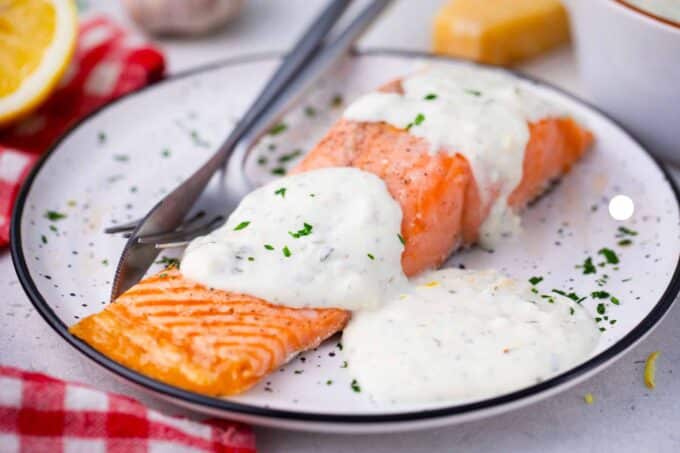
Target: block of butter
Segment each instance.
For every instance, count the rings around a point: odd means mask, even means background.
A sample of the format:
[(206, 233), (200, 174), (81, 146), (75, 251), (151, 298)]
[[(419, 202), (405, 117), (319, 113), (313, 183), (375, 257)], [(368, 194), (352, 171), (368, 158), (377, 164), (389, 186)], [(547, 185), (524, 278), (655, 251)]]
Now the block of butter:
[(459, 57), (496, 65), (508, 65), (539, 54), (568, 41), (569, 35), (567, 14), (559, 0), (448, 0), (438, 13), (434, 21), (433, 42), (434, 53)]

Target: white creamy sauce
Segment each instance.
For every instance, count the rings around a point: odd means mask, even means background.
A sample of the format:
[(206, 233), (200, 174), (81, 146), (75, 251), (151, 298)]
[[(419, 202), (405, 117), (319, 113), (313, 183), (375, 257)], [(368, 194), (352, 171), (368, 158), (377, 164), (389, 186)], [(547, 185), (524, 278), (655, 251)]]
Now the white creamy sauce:
[(524, 154), (530, 135), (527, 123), (551, 116), (564, 116), (563, 112), (524, 89), (517, 78), (501, 71), (486, 70), (470, 65), (450, 65), (434, 64), (401, 81), (404, 94), (374, 92), (361, 97), (352, 103), (343, 114), (346, 119), (368, 122), (385, 122), (399, 128), (408, 129), (411, 134), (426, 139), (433, 154), (441, 150), (465, 156), (471, 166), (483, 198), (498, 193), (498, 197), (480, 231), (480, 243), (492, 246), (504, 235), (515, 233), (519, 227), (519, 217), (507, 207), (507, 198), (521, 180)]
[(627, 3), (651, 14), (680, 23), (680, 0), (623, 0)]
[(373, 174), (352, 168), (327, 168), (282, 178), (252, 192), (244, 198), (223, 227), (206, 236), (193, 240), (186, 250), (181, 263), (181, 271), (187, 277), (211, 287), (249, 294), (271, 302), (296, 307), (334, 307), (352, 309), (376, 307), (408, 282), (402, 271), (400, 259), (403, 247), (399, 237), (402, 215), (399, 205), (389, 194), (383, 181)]
[(592, 352), (600, 336), (596, 323), (584, 309), (570, 299), (555, 294), (552, 302), (533, 294), (528, 286), (506, 278), (494, 271), (464, 271), (456, 269), (446, 269), (427, 273), (413, 280), (412, 289), (378, 309), (357, 311), (343, 333), (343, 352), (346, 356), (350, 372), (364, 391), (379, 402), (426, 402), (479, 399), (513, 391), (547, 379), (584, 361)]

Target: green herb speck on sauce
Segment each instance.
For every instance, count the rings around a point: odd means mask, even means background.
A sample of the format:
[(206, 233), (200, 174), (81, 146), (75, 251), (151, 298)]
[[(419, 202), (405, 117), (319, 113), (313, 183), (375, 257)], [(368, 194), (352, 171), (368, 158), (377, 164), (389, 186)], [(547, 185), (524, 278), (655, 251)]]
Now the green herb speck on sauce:
[(605, 313), (606, 309), (605, 305), (603, 303), (599, 303), (601, 304), (598, 304), (596, 309), (598, 314), (602, 315)]
[(367, 255), (369, 259), (374, 260), (375, 260), (374, 254), (373, 256), (371, 253), (368, 253)]
[(433, 93), (429, 93), (431, 94), (427, 94), (424, 98), (424, 100), (433, 100), (437, 99), (437, 95)]
[(619, 226), (617, 232), (617, 237), (630, 236), (637, 236), (638, 232), (634, 230), (628, 228), (624, 226)]
[(628, 246), (632, 244), (632, 241), (629, 239), (623, 239), (619, 241), (618, 240), (618, 245), (622, 247), (624, 247)]
[(543, 281), (543, 277), (541, 276), (534, 276), (529, 279), (529, 283), (532, 285), (536, 285), (542, 281)]
[(274, 247), (273, 246), (269, 244), (265, 244), (264, 247), (266, 249), (270, 251), (274, 250)]
[(603, 255), (605, 258), (608, 264), (617, 264), (620, 262), (618, 257), (616, 253), (612, 250), (608, 248), (603, 248), (598, 251), (598, 254)]
[(286, 169), (282, 167), (277, 167), (271, 170), (271, 174), (279, 176), (282, 176), (286, 174)]
[(45, 235), (41, 235), (41, 240), (43, 244), (47, 244), (48, 242), (48, 241)]
[(301, 149), (297, 149), (289, 153), (281, 155), (278, 159), (278, 162), (283, 163), (289, 162), (290, 161), (298, 157), (302, 154), (302, 150)]
[(283, 198), (285, 198), (286, 190), (288, 190), (284, 187), (282, 187), (280, 188), (274, 192), (275, 195), (279, 195)]
[(49, 210), (45, 212), (44, 217), (51, 221), (57, 221), (66, 218), (67, 216), (66, 214), (58, 212), (58, 211)]
[(282, 250), (283, 255), (286, 257), (290, 257), (292, 254), (288, 246), (284, 246)]
[(351, 388), (354, 392), (359, 393), (361, 392), (361, 388), (359, 385), (359, 384), (356, 379), (353, 379), (350, 385)]
[(610, 297), (610, 294), (606, 291), (595, 291), (591, 293), (591, 296), (596, 299), (606, 299)]
[(234, 231), (238, 231), (243, 229), (250, 225), (250, 221), (244, 221), (240, 223), (234, 228)]
[(592, 257), (588, 257), (584, 262), (582, 265), (579, 265), (575, 267), (583, 269), (583, 274), (592, 274), (596, 273), (596, 268), (592, 261)]

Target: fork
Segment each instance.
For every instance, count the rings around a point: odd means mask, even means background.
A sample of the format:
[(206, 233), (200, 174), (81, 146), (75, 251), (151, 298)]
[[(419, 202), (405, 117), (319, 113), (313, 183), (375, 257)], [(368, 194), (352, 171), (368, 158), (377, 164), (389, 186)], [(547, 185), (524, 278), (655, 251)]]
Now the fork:
[[(288, 55), (258, 97), (215, 154), (189, 178), (153, 207), (142, 220), (109, 228), (106, 233), (123, 232), (128, 233), (129, 237), (117, 267), (111, 297), (115, 298), (138, 281), (154, 261), (161, 248), (182, 246), (198, 235), (206, 234), (225, 220), (217, 217), (205, 223), (197, 223), (201, 216), (183, 220), (215, 173), (226, 166), (223, 176), (232, 197), (240, 198), (252, 188), (243, 171), (243, 165), (252, 147), (286, 111), (290, 109), (313, 84), (347, 53), (351, 46), (392, 0), (374, 0), (335, 38), (321, 47), (326, 36), (345, 10), (351, 0), (333, 0), (307, 30)], [(225, 165), (234, 161), (239, 165)]]

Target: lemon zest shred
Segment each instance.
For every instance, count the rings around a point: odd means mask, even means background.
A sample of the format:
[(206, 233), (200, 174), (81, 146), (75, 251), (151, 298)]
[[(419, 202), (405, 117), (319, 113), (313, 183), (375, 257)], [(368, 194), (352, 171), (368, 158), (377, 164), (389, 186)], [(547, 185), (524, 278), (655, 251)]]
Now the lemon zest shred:
[(644, 382), (647, 388), (651, 389), (655, 388), (656, 360), (660, 355), (660, 351), (655, 351), (650, 354), (647, 359), (645, 364), (644, 371)]
[(591, 405), (593, 404), (595, 400), (593, 395), (592, 393), (588, 393), (584, 395), (584, 400), (586, 404)]

